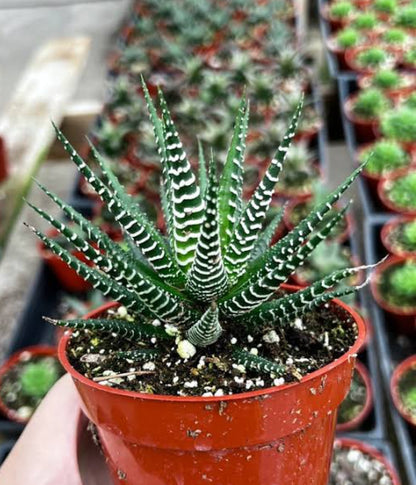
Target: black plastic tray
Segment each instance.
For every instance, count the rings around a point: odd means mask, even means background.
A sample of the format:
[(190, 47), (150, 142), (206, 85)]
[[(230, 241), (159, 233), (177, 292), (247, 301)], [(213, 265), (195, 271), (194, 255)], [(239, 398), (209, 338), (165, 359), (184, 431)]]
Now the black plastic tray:
[[(416, 341), (398, 336), (389, 324), (385, 312), (378, 306), (367, 291), (367, 297), (370, 305), (375, 333), (375, 341), (377, 345), (379, 354), (383, 358), (379, 359), (384, 390), (388, 404), (390, 415), (397, 442), (410, 485), (416, 484), (416, 440), (411, 431), (410, 427), (400, 415), (395, 408), (392, 401), (390, 391), (390, 381), (392, 373), (397, 364), (412, 354), (416, 353)], [(365, 246), (367, 262), (374, 263), (387, 254), (380, 241), (380, 232), (382, 225), (389, 219), (385, 217), (379, 217), (365, 223)]]
[(5, 460), (16, 442), (16, 440), (9, 440), (0, 444), (0, 467)]

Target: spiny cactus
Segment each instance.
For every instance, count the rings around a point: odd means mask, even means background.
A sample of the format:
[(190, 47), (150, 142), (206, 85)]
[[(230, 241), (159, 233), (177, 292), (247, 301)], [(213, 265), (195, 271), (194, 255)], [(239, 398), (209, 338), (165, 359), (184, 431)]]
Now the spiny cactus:
[[(47, 247), (98, 289), (127, 308), (134, 321), (106, 318), (84, 320), (52, 321), (56, 325), (111, 334), (132, 341), (132, 351), (137, 350), (137, 341), (152, 335), (176, 341), (179, 355), (189, 356), (193, 352), (217, 342), (227, 330), (227, 324), (260, 325), (264, 322), (280, 327), (296, 317), (336, 297), (351, 293), (355, 288), (330, 291), (338, 282), (356, 273), (357, 267), (341, 270), (294, 294), (275, 293), (340, 221), (343, 213), (336, 213), (318, 230), (318, 225), (361, 172), (362, 166), (354, 171), (343, 184), (330, 194), (291, 232), (272, 247), (267, 246), (273, 234), (265, 224), (275, 188), (280, 176), (291, 141), (295, 135), (302, 107), (300, 102), (283, 139), (253, 195), (247, 203), (242, 201), (243, 166), (249, 111), (245, 96), (241, 99), (233, 135), (220, 178), (216, 175), (218, 160), (211, 154), (207, 171), (204, 153), (200, 150), (198, 178), (193, 171), (162, 94), (159, 92), (160, 116), (143, 82), (143, 87), (162, 167), (161, 197), (167, 230), (166, 238), (157, 231), (140, 208), (124, 190), (105, 159), (93, 148), (93, 154), (101, 170), (99, 178), (77, 153), (57, 127), (56, 134), (80, 172), (97, 192), (122, 229), (129, 244), (122, 247), (45, 187), (38, 185), (63, 211), (68, 219), (79, 226), (86, 236), (81, 237), (66, 223), (62, 223), (35, 206), (31, 206), (60, 232), (93, 263), (91, 267), (74, 258), (69, 251), (36, 229), (31, 228)], [(237, 363), (264, 372), (278, 372), (282, 366), (259, 355), (253, 355), (241, 348), (235, 351), (234, 358)], [(270, 221), (276, 227), (277, 219)], [(157, 320), (157, 326), (148, 323)]]

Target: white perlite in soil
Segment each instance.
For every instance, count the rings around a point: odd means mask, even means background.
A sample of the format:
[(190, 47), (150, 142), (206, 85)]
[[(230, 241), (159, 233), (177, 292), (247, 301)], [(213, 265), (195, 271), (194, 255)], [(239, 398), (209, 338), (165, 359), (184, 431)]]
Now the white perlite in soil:
[(357, 449), (351, 448), (343, 448), (336, 444), (334, 450), (334, 454), (332, 459), (329, 485), (393, 485), (393, 481), (385, 465), (375, 458)]

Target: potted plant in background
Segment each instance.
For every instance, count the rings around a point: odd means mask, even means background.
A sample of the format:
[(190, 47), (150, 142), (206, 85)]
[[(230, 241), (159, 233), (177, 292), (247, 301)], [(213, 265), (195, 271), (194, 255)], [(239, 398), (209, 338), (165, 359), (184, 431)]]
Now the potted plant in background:
[(56, 382), (65, 373), (58, 360), (56, 349), (52, 347), (39, 345), (30, 347), (23, 348), (14, 354), (4, 363), (0, 369), (0, 411), (9, 419), (21, 423), (27, 423), (39, 404), (43, 398)]
[(337, 432), (343, 432), (355, 430), (361, 426), (370, 414), (373, 406), (373, 394), (371, 378), (367, 369), (361, 362), (357, 361), (349, 393), (342, 403), (338, 411), (337, 420)]
[(382, 116), (380, 122), (379, 130), (383, 136), (396, 141), (402, 143), (408, 151), (412, 151), (415, 147), (416, 143), (416, 110), (409, 107), (403, 106), (396, 109), (389, 111)]
[(332, 30), (336, 30), (342, 27), (350, 21), (354, 17), (356, 13), (356, 9), (353, 2), (345, 0), (341, 0), (328, 4), (324, 4), (322, 9), (321, 14), (330, 24)]
[(361, 174), (366, 180), (371, 191), (375, 195), (377, 195), (377, 189), (379, 181), (390, 173), (398, 169), (410, 166), (413, 161), (412, 156), (404, 150), (400, 144), (394, 141), (390, 141), (386, 139), (380, 139), (373, 143), (362, 146), (358, 148), (357, 157), (358, 164), (362, 164), (364, 161), (369, 160)]
[(380, 19), (384, 21), (389, 21), (395, 12), (397, 8), (398, 4), (397, 0), (374, 0), (372, 7), (377, 14)]
[(385, 178), (380, 180), (378, 187), (378, 196), (385, 207), (390, 211), (405, 215), (413, 216), (416, 215), (416, 170), (411, 168), (409, 169), (400, 169), (391, 173)]
[(395, 406), (403, 418), (414, 428), (416, 428), (416, 355), (412, 355), (397, 366), (393, 373), (391, 381), (391, 393)]
[(371, 73), (381, 69), (389, 69), (395, 67), (398, 59), (398, 53), (391, 48), (366, 45), (362, 45), (347, 50), (345, 56), (347, 65), (349, 66), (350, 70), (363, 74)]
[(345, 102), (344, 109), (346, 117), (350, 120), (354, 127), (357, 138), (360, 142), (365, 142), (373, 140), (375, 136), (374, 128), (378, 125), (380, 116), (391, 107), (392, 103), (383, 93), (382, 91), (374, 88), (369, 88), (356, 94), (352, 94)]
[(390, 321), (394, 324), (394, 328), (399, 332), (412, 335), (416, 332), (416, 259), (408, 259), (392, 256), (380, 264), (376, 270), (371, 281), (371, 288), (373, 296), (377, 303), (388, 313)]
[(375, 448), (362, 441), (348, 438), (338, 438), (335, 442), (329, 484), (327, 485), (344, 485), (348, 482), (355, 485), (402, 485), (396, 471), (384, 455)]
[(381, 236), (382, 243), (389, 253), (398, 256), (408, 258), (416, 257), (416, 219), (412, 217), (396, 217), (385, 223), (382, 229)]
[(341, 69), (347, 69), (348, 67), (345, 58), (345, 52), (349, 49), (361, 44), (365, 38), (362, 33), (350, 27), (347, 27), (342, 30), (338, 32), (333, 33), (329, 37), (327, 41), (327, 46), (330, 52), (336, 55), (340, 68)]
[(394, 21), (395, 25), (408, 29), (410, 34), (414, 35), (416, 27), (416, 7), (413, 5), (403, 5), (398, 8), (396, 12), (394, 17)]
[(411, 93), (416, 89), (416, 77), (414, 73), (401, 71), (396, 69), (397, 70), (381, 70), (369, 75), (361, 76), (358, 80), (358, 84), (361, 89), (375, 88), (383, 91), (383, 93), (394, 100), (398, 99)]
[[(215, 483), (249, 483), (267, 485), (283, 479), (294, 485), (303, 484), (306, 474), (311, 485), (326, 485), (336, 417), (335, 410), (347, 393), (356, 353), (364, 338), (363, 323), (353, 310), (332, 298), (355, 292), (355, 287), (331, 292), (326, 290), (361, 270), (354, 268), (340, 270), (309, 287), (298, 291), (281, 285), (343, 216), (336, 213), (321, 232), (313, 230), (359, 174), (359, 169), (291, 232), (253, 261), (251, 255), (259, 243), (268, 248), (268, 236), (259, 233), (300, 114), (298, 109), (276, 155), (250, 201), (242, 207), (242, 167), (248, 111), (243, 99), (221, 179), (218, 183), (213, 157), (208, 172), (201, 157), (198, 185), (162, 96), (162, 119), (147, 96), (165, 176), (162, 193), (169, 238), (163, 239), (123, 190), (103, 157), (94, 152), (103, 170), (99, 179), (75, 152), (59, 130), (57, 134), (81, 172), (98, 191), (133, 244), (122, 249), (69, 206), (45, 189), (71, 219), (86, 231), (99, 250), (64, 225), (36, 209), (77, 246), (82, 248), (98, 269), (79, 263), (69, 252), (38, 231), (40, 239), (97, 288), (119, 301), (81, 319), (52, 322), (76, 330), (63, 339), (58, 352), (66, 370), (71, 372), (88, 416), (96, 425), (116, 484), (134, 484), (140, 478), (153, 485), (175, 480), (187, 484), (209, 480)], [(276, 354), (284, 322), (307, 343), (310, 311), (320, 323), (315, 335), (321, 335), (324, 324), (331, 348), (327, 360), (319, 370), (302, 362), (307, 350), (302, 348), (302, 357)], [(346, 342), (338, 347), (340, 325)], [(148, 262), (137, 255), (137, 247)], [(336, 330), (336, 342), (330, 335)]]

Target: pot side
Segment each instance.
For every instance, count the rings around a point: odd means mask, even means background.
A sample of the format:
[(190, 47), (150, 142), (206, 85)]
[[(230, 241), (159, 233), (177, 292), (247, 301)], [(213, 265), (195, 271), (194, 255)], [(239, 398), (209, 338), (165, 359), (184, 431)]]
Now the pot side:
[[(62, 365), (71, 374), (81, 398), (84, 412), (97, 427), (102, 445), (111, 470), (114, 482), (121, 485), (137, 485), (138, 481), (147, 485), (202, 485), (206, 483), (220, 483), (224, 485), (273, 485), (280, 483), (303, 485), (307, 476), (309, 485), (327, 485), (336, 421), (336, 410), (348, 392), (357, 353), (365, 338), (365, 326), (360, 316), (341, 301), (333, 300), (334, 309), (341, 307), (351, 315), (357, 324), (358, 336), (354, 345), (341, 357), (323, 368), (304, 377), (301, 382), (224, 397), (186, 397), (143, 394), (106, 387), (89, 380), (74, 369), (69, 362), (66, 353), (70, 331), (61, 339), (58, 352)], [(110, 303), (88, 314), (85, 318), (94, 318), (118, 304)]]

